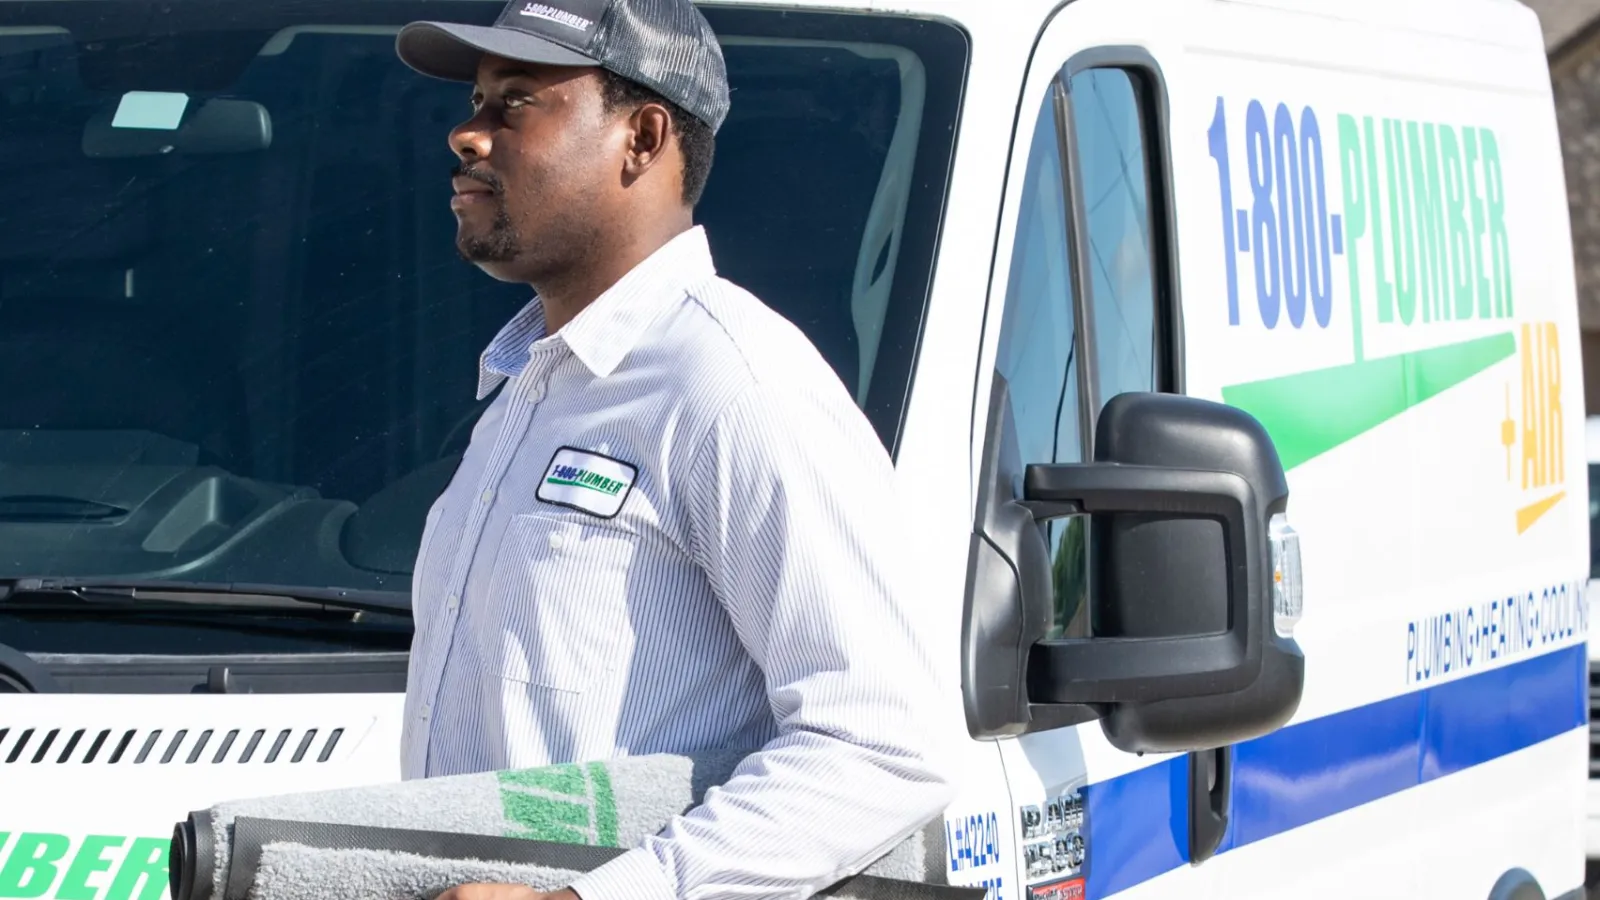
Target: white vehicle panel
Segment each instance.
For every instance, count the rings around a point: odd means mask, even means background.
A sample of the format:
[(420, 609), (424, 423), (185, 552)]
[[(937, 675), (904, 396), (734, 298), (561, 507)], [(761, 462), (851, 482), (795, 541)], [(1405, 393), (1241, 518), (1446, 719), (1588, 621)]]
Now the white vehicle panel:
[[(1187, 862), (1187, 755), (1122, 753), (1094, 722), (1000, 741), (959, 741), (960, 793), (944, 814), (950, 884), (988, 887), (991, 900), (1360, 896), (1484, 898), (1503, 872), (1525, 868), (1552, 898), (1582, 883), (1581, 851), (1600, 856), (1600, 786), (1590, 780), (1587, 670), (1596, 637), (1588, 629), (1588, 464), (1600, 464), (1600, 418), (1585, 420), (1566, 195), (1542, 41), (1535, 16), (1511, 0), (1351, 0), (1332, 9), (1316, 0), (1083, 0), (1008, 4), (1004, 16), (969, 0), (753, 0), (753, 5), (902, 12), (959, 21), (972, 43), (942, 236), (895, 468), (908, 546), (915, 546), (921, 613), (940, 620), (952, 707), (959, 705), (961, 610), (993, 373), (1034, 117), (1061, 65), (1081, 49), (1136, 46), (1160, 64), (1172, 114), (1167, 135), (1179, 252), (1185, 393), (1239, 405), (1263, 417), (1286, 458), (1290, 520), (1302, 538), (1306, 610), (1294, 633), (1308, 659), (1304, 697), (1286, 728), (1236, 747), (1231, 827), (1217, 856), (1196, 867)], [(388, 782), (398, 778), (399, 694), (0, 695), (0, 876), (47, 900), (162, 900), (165, 849), (174, 821), (224, 799)], [(1377, 263), (1374, 234), (1421, 233), (1387, 204), (1413, 162), (1387, 169), (1387, 121), (1421, 135), (1492, 135), (1494, 170), (1481, 152), (1464, 166), (1478, 201), (1494, 182), (1495, 208), (1468, 206), (1467, 276), (1491, 284), (1457, 315), (1433, 316), (1420, 289), (1411, 308), (1395, 289), (1394, 254)], [(1309, 276), (1298, 306), (1257, 293), (1257, 267), (1307, 261), (1263, 240), (1302, 235), (1260, 215), (1289, 206), (1326, 231), (1324, 272)], [(1500, 246), (1508, 253), (1512, 310), (1498, 310), (1495, 290)], [(1283, 182), (1258, 173), (1288, 158), (1297, 177)], [(1307, 213), (1306, 186), (1324, 198)]]

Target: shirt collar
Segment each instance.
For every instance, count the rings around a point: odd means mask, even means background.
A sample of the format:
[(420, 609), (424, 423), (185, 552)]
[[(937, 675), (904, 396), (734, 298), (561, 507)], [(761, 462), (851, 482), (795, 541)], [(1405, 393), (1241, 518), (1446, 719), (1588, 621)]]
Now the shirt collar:
[(504, 379), (518, 375), (531, 359), (566, 348), (597, 377), (606, 377), (640, 341), (670, 301), (681, 298), (684, 286), (694, 279), (716, 274), (703, 226), (695, 226), (668, 241), (583, 309), (555, 335), (547, 335), (543, 305), (537, 295), (502, 328), (480, 356), (478, 398), (482, 399)]

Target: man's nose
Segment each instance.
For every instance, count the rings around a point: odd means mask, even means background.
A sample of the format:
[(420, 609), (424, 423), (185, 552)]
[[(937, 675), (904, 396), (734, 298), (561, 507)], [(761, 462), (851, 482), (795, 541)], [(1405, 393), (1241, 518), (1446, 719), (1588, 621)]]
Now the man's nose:
[(489, 155), (491, 148), (490, 134), (481, 116), (475, 116), (452, 129), (449, 135), (449, 142), (452, 152), (463, 161), (485, 158)]

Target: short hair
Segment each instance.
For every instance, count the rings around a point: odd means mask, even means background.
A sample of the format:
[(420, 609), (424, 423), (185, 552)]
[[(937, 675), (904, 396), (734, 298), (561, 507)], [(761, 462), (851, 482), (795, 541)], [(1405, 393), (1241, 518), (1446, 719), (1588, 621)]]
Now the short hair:
[(677, 136), (683, 159), (682, 199), (685, 204), (692, 207), (698, 203), (708, 178), (714, 153), (714, 134), (707, 124), (651, 89), (606, 69), (601, 69), (602, 97), (607, 113), (626, 107), (635, 107), (648, 103), (656, 103), (664, 106), (669, 112), (674, 132)]

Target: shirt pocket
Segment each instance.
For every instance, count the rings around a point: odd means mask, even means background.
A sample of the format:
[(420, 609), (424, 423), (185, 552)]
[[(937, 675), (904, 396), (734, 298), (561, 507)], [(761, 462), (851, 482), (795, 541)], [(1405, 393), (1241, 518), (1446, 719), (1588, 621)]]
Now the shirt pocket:
[(637, 550), (637, 537), (612, 525), (587, 523), (578, 519), (525, 513), (511, 518), (495, 563), (483, 609), (484, 617), (474, 628), (489, 668), (504, 679), (566, 692), (580, 693), (617, 668), (627, 620), (628, 576)]

